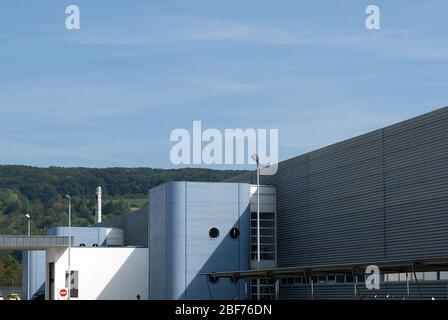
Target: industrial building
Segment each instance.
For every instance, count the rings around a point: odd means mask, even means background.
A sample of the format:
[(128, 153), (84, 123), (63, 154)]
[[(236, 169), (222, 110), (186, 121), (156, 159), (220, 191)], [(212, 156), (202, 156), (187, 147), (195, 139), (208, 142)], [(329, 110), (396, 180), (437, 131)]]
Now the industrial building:
[[(90, 235), (77, 233), (72, 236), (75, 263), (78, 299), (132, 299), (137, 294), (143, 298), (156, 299), (448, 299), (448, 107), (438, 110), (281, 162), (275, 175), (264, 175), (261, 168), (261, 186), (257, 188), (256, 171), (221, 183), (189, 182), (171, 182), (149, 190), (149, 205), (138, 212), (100, 223), (86, 231), (97, 234), (97, 248), (84, 243)], [(64, 287), (66, 247), (46, 249), (45, 273), (47, 298), (57, 298), (57, 290)], [(368, 290), (364, 284), (365, 267), (369, 265), (377, 265), (381, 272), (379, 290)], [(130, 279), (125, 294), (113, 293), (123, 274)], [(113, 261), (107, 274), (96, 283), (92, 273), (102, 274), (105, 261)], [(40, 264), (32, 254), (29, 270)], [(61, 265), (53, 269), (50, 265), (61, 258)], [(108, 234), (112, 237), (114, 245), (109, 245)], [(61, 235), (64, 229), (57, 229)]]

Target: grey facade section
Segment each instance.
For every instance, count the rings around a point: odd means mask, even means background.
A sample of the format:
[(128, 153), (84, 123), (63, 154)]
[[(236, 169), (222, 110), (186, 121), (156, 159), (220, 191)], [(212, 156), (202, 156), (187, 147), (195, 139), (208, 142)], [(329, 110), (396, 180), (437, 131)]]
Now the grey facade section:
[(44, 250), (48, 248), (55, 247), (68, 247), (69, 243), (68, 237), (64, 236), (23, 236), (19, 235), (15, 236), (11, 235), (0, 235), (0, 249), (5, 250)]
[(389, 299), (394, 300), (416, 300), (421, 298), (428, 300), (433, 298), (437, 300), (448, 300), (448, 281), (423, 281), (418, 285), (414, 282), (409, 282), (409, 295), (408, 292), (408, 286), (406, 282), (381, 283), (380, 290), (367, 290), (362, 282), (356, 287), (353, 283), (331, 284), (333, 285), (323, 284), (314, 284), (312, 292), (310, 285), (302, 285), (294, 287), (280, 287), (280, 299), (303, 299), (312, 300), (310, 299), (323, 300), (339, 299), (350, 300), (371, 300), (378, 299), (385, 300)]
[[(408, 259), (417, 261), (424, 258), (448, 258), (448, 107), (435, 111), (281, 162), (277, 174), (273, 176), (261, 176), (261, 184), (273, 184), (277, 189), (277, 241), (278, 267), (294, 267), (318, 265), (365, 263)], [(255, 172), (230, 179), (239, 182), (254, 182)]]
[(408, 292), (408, 287), (405, 282), (387, 283), (382, 283), (379, 290), (367, 290), (361, 282), (356, 289), (353, 283), (349, 283), (333, 284), (329, 285), (325, 284), (314, 284), (312, 292), (310, 285), (302, 285), (294, 287), (280, 287), (280, 299), (308, 299), (323, 300), (340, 299), (347, 300), (360, 299), (371, 300), (375, 299), (382, 300), (404, 300), (408, 299), (412, 300), (423, 299), (427, 299), (448, 300), (448, 281), (427, 281), (419, 283), (420, 289), (415, 282), (409, 283), (409, 295)]
[[(42, 250), (28, 251), (22, 251), (22, 291), (23, 299), (31, 299), (33, 294), (37, 292), (45, 289), (45, 267), (46, 251)], [(29, 288), (29, 294), (27, 293)]]
[(124, 246), (148, 247), (148, 205), (136, 211), (104, 221), (96, 225), (97, 227), (119, 228), (123, 229), (123, 236)]
[[(227, 183), (172, 182), (152, 189), (149, 194), (150, 202), (150, 214), (149, 227), (150, 277), (149, 282), (150, 299), (222, 299), (243, 298), (244, 288), (242, 283), (233, 283), (228, 279), (219, 279), (217, 283), (208, 282), (203, 273), (217, 271), (250, 269), (250, 239), (250, 215), (249, 211), (250, 191), (249, 184)], [(230, 230), (236, 226), (240, 231), (240, 236), (236, 239), (231, 239)], [(219, 236), (215, 239), (209, 238), (209, 230), (214, 227), (219, 230)]]
[[(448, 108), (443, 108), (427, 114), (390, 126), (281, 162), (276, 176), (261, 176), (261, 183), (275, 185), (277, 189), (278, 267), (341, 264), (409, 259), (436, 258), (448, 258), (448, 216), (445, 211), (448, 205)], [(253, 174), (233, 178), (232, 181), (253, 182)]]
[[(72, 246), (78, 246), (83, 245), (89, 247), (97, 245), (98, 246), (106, 246), (106, 228), (92, 227), (72, 227), (70, 232), (73, 240), (72, 242)], [(69, 236), (69, 227), (55, 227), (48, 230), (48, 235), (53, 236)]]

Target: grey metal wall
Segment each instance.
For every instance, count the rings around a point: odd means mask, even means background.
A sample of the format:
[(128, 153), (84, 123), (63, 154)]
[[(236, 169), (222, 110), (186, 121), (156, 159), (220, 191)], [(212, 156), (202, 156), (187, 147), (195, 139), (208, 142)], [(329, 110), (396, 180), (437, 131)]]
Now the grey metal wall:
[[(45, 289), (45, 264), (46, 252), (43, 250), (36, 250), (32, 251), (22, 251), (22, 299), (31, 299), (33, 295), (37, 292)], [(28, 287), (29, 289), (29, 295), (28, 292)]]
[(344, 299), (363, 299), (367, 300), (376, 299), (390, 299), (394, 300), (413, 299), (420, 299), (420, 293), (422, 299), (448, 300), (448, 281), (424, 281), (419, 283), (420, 289), (414, 281), (409, 284), (409, 296), (408, 293), (407, 284), (403, 282), (382, 283), (379, 290), (367, 290), (363, 284), (359, 284), (356, 292), (353, 283), (331, 284), (313, 284), (313, 295), (309, 285), (304, 285), (287, 287), (281, 286), (280, 291), (280, 299)]
[[(427, 114), (332, 145), (279, 163), (279, 172), (273, 177), (262, 177), (262, 183), (271, 183), (277, 187), (278, 267), (338, 264), (390, 260), (448, 257), (448, 108), (443, 108)], [(245, 182), (253, 180), (248, 174), (231, 180)]]
[[(150, 245), (150, 276), (149, 283), (150, 299), (228, 299), (244, 297), (243, 283), (236, 284), (224, 278), (215, 283), (208, 283), (203, 273), (234, 270), (247, 270), (250, 266), (250, 214), (249, 210), (250, 192), (248, 184), (230, 183), (176, 182), (171, 182), (152, 189), (150, 195), (149, 241)], [(209, 236), (209, 230), (213, 227), (218, 228), (219, 236), (213, 240)], [(236, 239), (232, 239), (229, 234), (233, 227), (239, 228), (240, 236)]]
[(124, 245), (127, 246), (148, 247), (148, 206), (144, 206), (144, 207), (136, 211), (107, 220), (95, 225), (101, 227), (115, 228), (119, 228), (123, 229), (123, 237)]
[[(73, 239), (72, 246), (79, 246), (83, 244), (88, 247), (93, 245), (104, 246), (106, 245), (106, 228), (96, 227), (71, 227), (71, 235)], [(69, 227), (54, 227), (47, 230), (48, 236), (69, 236)]]

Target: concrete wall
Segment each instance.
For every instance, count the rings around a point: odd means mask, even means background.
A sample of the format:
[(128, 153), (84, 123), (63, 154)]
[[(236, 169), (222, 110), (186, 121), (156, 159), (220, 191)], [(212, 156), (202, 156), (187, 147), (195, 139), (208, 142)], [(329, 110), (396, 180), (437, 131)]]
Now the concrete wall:
[[(162, 185), (151, 190), (149, 194), (150, 202), (149, 232), (150, 256), (150, 299), (223, 299), (242, 298), (244, 292), (243, 283), (234, 284), (229, 279), (221, 279), (215, 283), (207, 283), (205, 276), (200, 274), (213, 271), (246, 270), (250, 268), (249, 243), (250, 232), (249, 215), (250, 192), (248, 184), (225, 183), (173, 182)], [(239, 227), (241, 236), (235, 240), (230, 238), (229, 233), (232, 227)], [(210, 239), (209, 230), (213, 227), (218, 228), (220, 233), (219, 237), (215, 239)]]
[[(78, 300), (135, 300), (138, 293), (142, 299), (148, 299), (148, 248), (77, 248), (71, 248), (71, 271), (77, 270), (79, 274), (78, 282), (79, 296)], [(68, 249), (51, 249), (47, 251), (46, 263), (55, 262), (55, 279), (54, 294), (57, 300), (59, 290), (65, 287), (65, 273), (68, 268)], [(47, 273), (47, 291), (49, 281)]]

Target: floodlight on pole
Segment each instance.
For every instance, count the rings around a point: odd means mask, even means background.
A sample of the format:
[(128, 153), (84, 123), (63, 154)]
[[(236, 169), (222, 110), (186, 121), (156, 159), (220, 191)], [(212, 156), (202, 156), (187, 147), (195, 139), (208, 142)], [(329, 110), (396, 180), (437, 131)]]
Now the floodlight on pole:
[[(251, 157), (255, 162), (256, 160), (257, 172), (257, 270), (260, 269), (260, 263), (261, 257), (260, 253), (261, 249), (260, 242), (260, 178), (259, 180), (260, 173), (259, 162), (260, 158), (258, 154), (255, 153), (251, 155)], [(260, 300), (260, 281), (261, 280), (257, 279), (257, 299)]]
[[(31, 273), (30, 266), (30, 250), (27, 250), (27, 300), (30, 300), (30, 271)], [(25, 216), (27, 220), (28, 228), (27, 233), (29, 238), (31, 235), (31, 231), (30, 227), (31, 215), (28, 211), (25, 215)]]
[(70, 259), (71, 239), (71, 201), (72, 199), (70, 195), (66, 193), (65, 198), (69, 200), (68, 215), (68, 235), (69, 239), (68, 254), (68, 289), (67, 300), (70, 300), (71, 294), (71, 278)]

